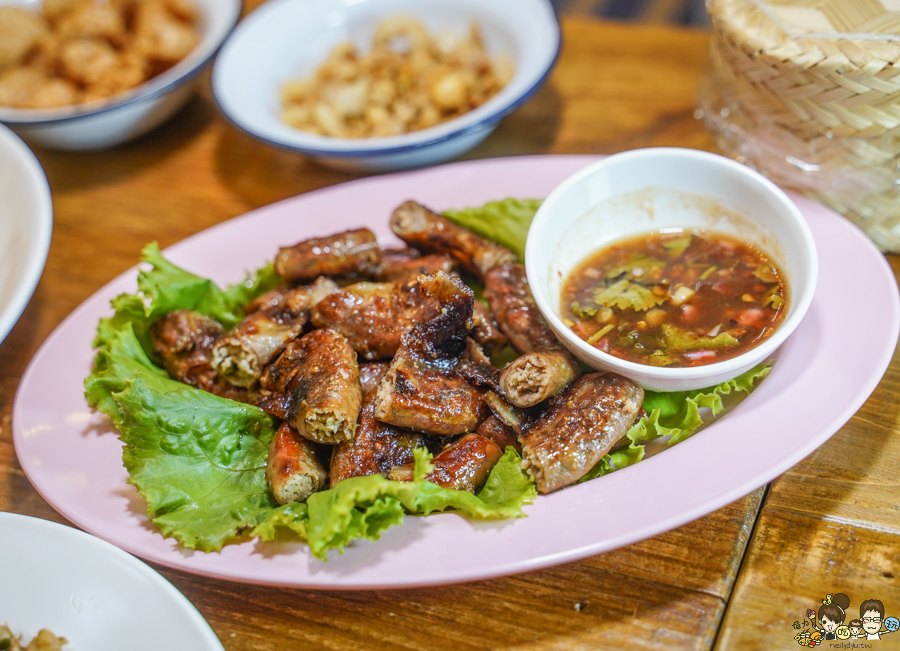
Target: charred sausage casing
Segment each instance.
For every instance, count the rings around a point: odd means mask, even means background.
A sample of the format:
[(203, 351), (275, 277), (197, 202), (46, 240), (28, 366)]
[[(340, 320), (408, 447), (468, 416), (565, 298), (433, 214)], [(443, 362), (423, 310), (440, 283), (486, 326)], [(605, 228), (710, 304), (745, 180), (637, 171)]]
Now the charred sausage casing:
[(299, 336), (307, 319), (309, 300), (309, 288), (305, 287), (290, 291), (278, 304), (248, 314), (230, 333), (217, 341), (212, 350), (212, 365), (225, 380), (236, 386), (248, 388), (254, 386), (268, 363), (282, 351), (287, 343)]
[[(474, 492), (487, 480), (491, 470), (503, 455), (502, 449), (488, 438), (479, 434), (470, 433), (463, 436), (442, 450), (432, 461), (433, 469), (425, 479), (445, 488)], [(414, 463), (393, 468), (388, 478), (398, 481), (412, 481), (414, 471)]]
[(314, 326), (332, 328), (344, 335), (362, 359), (369, 361), (390, 359), (399, 349), (403, 335), (412, 329), (415, 324), (435, 316), (441, 310), (438, 302), (422, 292), (416, 279), (386, 283), (360, 282), (345, 287), (329, 295), (312, 308), (310, 317)]
[(549, 401), (546, 410), (535, 419), (523, 425), (521, 437), (523, 457), (523, 467), (535, 480), (539, 493), (550, 493), (573, 483), (585, 475), (627, 432), (640, 415), (644, 394), (640, 386), (624, 377), (610, 373), (596, 373), (584, 376)]
[(321, 276), (308, 286), (294, 287), (284, 284), (272, 289), (248, 303), (245, 309), (246, 314), (251, 314), (263, 309), (277, 307), (292, 301), (298, 300), (298, 296), (302, 294), (306, 296), (305, 301), (307, 306), (311, 308), (329, 294), (341, 289), (332, 279)]
[(168, 314), (153, 324), (150, 329), (150, 336), (154, 346), (154, 352), (162, 359), (164, 367), (172, 378), (216, 395), (242, 402), (250, 402), (254, 396), (244, 388), (235, 387), (222, 379), (211, 364), (213, 346), (224, 334), (224, 329), (219, 323), (210, 317), (188, 310), (180, 310)]
[(203, 388), (214, 380), (215, 372), (209, 363), (212, 348), (216, 341), (224, 335), (224, 330), (221, 324), (210, 317), (188, 310), (179, 310), (168, 314), (152, 325), (150, 331), (155, 353), (162, 359), (164, 367), (171, 377), (192, 386)]
[(486, 273), (484, 295), (499, 326), (513, 347), (521, 354), (537, 350), (552, 349), (561, 345), (541, 313), (532, 295), (523, 266), (517, 263), (505, 263), (492, 268)]
[(374, 395), (371, 391), (364, 397), (359, 417), (356, 435), (353, 440), (343, 442), (334, 446), (330, 466), (330, 480), (332, 488), (342, 481), (352, 477), (380, 474), (386, 477), (393, 467), (414, 462), (414, 450), (418, 447), (425, 447), (429, 440), (423, 434), (394, 427), (376, 420), (374, 416)]
[(453, 261), (450, 256), (439, 254), (422, 255), (414, 249), (403, 249), (383, 251), (381, 261), (373, 271), (375, 276), (379, 281), (386, 282), (414, 278), (420, 275), (429, 275), (441, 270), (449, 274), (453, 268)]
[(381, 252), (374, 233), (364, 228), (344, 232), (325, 237), (309, 239), (290, 247), (281, 248), (275, 259), (274, 265), (276, 273), (287, 281), (308, 281), (320, 276), (338, 276), (363, 272), (376, 265), (380, 261)]
[(397, 208), (392, 215), (390, 225), (394, 233), (410, 246), (432, 253), (447, 254), (454, 258), (461, 267), (481, 279), (489, 269), (501, 263), (516, 261), (516, 255), (508, 249), (455, 224), (446, 218), (413, 201), (408, 201)]
[(474, 297), (471, 290), (457, 277), (439, 272), (431, 276), (420, 276), (419, 283), (423, 291), (438, 301), (439, 311), (433, 318), (418, 324), (403, 337), (403, 342), (376, 390), (375, 399), (375, 417), (379, 420), (400, 427), (441, 435), (454, 435), (473, 431), (488, 414), (480, 391), (467, 382), (455, 369), (468, 347), (467, 325), (472, 315)]
[(290, 502), (305, 502), (309, 496), (325, 487), (327, 480), (327, 470), (319, 458), (319, 453), (314, 444), (303, 437), (287, 423), (283, 423), (275, 435), (270, 445), (266, 469), (266, 477), (274, 497), (279, 504), (286, 504)]
[(389, 362), (372, 362), (359, 364), (361, 393), (364, 397), (377, 387), (389, 366)]
[(342, 335), (330, 329), (319, 329), (311, 332), (295, 342), (285, 351), (296, 364), (296, 370), (287, 381), (286, 388), (291, 400), (285, 418), (302, 436), (314, 441), (331, 444), (353, 439), (361, 404), (360, 380), (356, 354)]
[(533, 406), (556, 394), (581, 375), (581, 369), (578, 360), (562, 346), (540, 312), (528, 286), (524, 268), (521, 264), (510, 263), (499, 265), (490, 269), (485, 278), (485, 295), (501, 329), (522, 356), (508, 365), (500, 374), (500, 388), (506, 398), (516, 406), (524, 408)]

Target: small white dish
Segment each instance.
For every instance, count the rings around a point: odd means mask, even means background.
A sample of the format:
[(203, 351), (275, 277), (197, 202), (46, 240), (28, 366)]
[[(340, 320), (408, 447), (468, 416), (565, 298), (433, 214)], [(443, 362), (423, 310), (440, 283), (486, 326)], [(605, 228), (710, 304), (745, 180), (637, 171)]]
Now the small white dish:
[[(237, 127), (267, 143), (310, 156), (321, 163), (340, 170), (378, 172), (428, 166), (451, 159), (474, 147), (491, 133), (502, 118), (527, 100), (543, 83), (556, 60), (560, 45), (559, 27), (548, 0), (303, 0), (270, 0), (245, 18), (224, 46), (213, 70), (213, 93), (222, 113)], [(369, 50), (376, 25), (383, 19), (399, 14), (416, 16), (430, 32), (447, 30), (465, 34), (473, 22), (479, 26), (489, 54), (510, 56), (515, 64), (515, 76), (500, 92), (484, 104), (459, 117), (427, 129), (397, 136), (359, 139), (336, 138), (307, 133), (281, 122), (278, 89), (289, 80), (308, 77), (323, 63), (333, 46), (352, 40), (363, 52)]]
[(173, 585), (147, 565), (113, 545), (71, 527), (23, 515), (0, 512), (0, 572), (3, 588), (0, 592), (0, 622), (4, 622), (27, 644), (43, 627), (68, 640), (65, 651), (157, 651), (224, 651), (221, 643), (199, 612)]
[[(237, 22), (241, 10), (242, 0), (189, 0), (198, 11), (198, 29), (201, 35), (201, 42), (190, 54), (173, 67), (133, 89), (107, 100), (51, 109), (25, 109), (0, 106), (0, 120), (29, 143), (52, 149), (65, 150), (97, 150), (112, 147), (142, 135), (164, 122), (186, 103), (194, 91), (193, 81), (208, 65)], [(0, 0), (0, 2), (38, 11), (42, 2), (35, 0)]]
[(50, 189), (40, 164), (27, 146), (9, 130), (0, 125), (0, 343), (4, 340), (24, 310), (33, 293), (43, 271), (51, 239), (53, 215)]
[[(527, 276), (537, 304), (558, 337), (573, 354), (594, 369), (615, 372), (635, 380), (645, 388), (660, 391), (692, 390), (712, 386), (734, 377), (768, 359), (800, 323), (812, 300), (817, 280), (817, 254), (811, 232), (796, 206), (779, 188), (755, 171), (728, 158), (700, 151), (674, 148), (650, 148), (612, 155), (578, 172), (555, 189), (540, 207), (529, 230), (525, 254)], [(686, 368), (658, 367), (630, 362), (601, 351), (578, 337), (560, 318), (563, 280), (590, 254), (615, 241), (666, 228), (700, 229), (735, 237), (768, 253), (786, 277), (788, 289), (788, 311), (780, 327), (765, 342), (734, 358), (706, 365)]]

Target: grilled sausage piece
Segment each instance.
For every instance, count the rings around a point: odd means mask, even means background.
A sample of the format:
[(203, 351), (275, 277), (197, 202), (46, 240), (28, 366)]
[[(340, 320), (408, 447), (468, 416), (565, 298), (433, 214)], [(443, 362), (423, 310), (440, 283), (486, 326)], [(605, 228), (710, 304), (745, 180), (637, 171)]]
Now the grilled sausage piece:
[(502, 450), (512, 446), (521, 454), (521, 446), (519, 442), (515, 431), (494, 414), (493, 414), (479, 426), (476, 433), (491, 440)]
[(459, 278), (439, 272), (431, 276), (420, 277), (419, 283), (423, 291), (438, 302), (439, 310), (436, 316), (417, 325), (403, 336), (403, 342), (376, 390), (375, 399), (375, 417), (379, 420), (396, 426), (439, 435), (454, 435), (473, 431), (488, 414), (480, 391), (467, 382), (461, 374), (454, 370), (468, 346), (467, 325), (472, 314), (473, 294)]
[(344, 335), (363, 360), (372, 361), (391, 358), (399, 349), (402, 337), (417, 323), (431, 318), (441, 310), (438, 302), (422, 292), (417, 279), (387, 283), (360, 282), (345, 287), (327, 296), (311, 310), (311, 322), (317, 327), (330, 327)]
[(597, 373), (584, 376), (549, 401), (545, 411), (532, 420), (523, 424), (520, 440), (522, 445), (523, 467), (534, 479), (541, 494), (549, 493), (569, 485), (581, 478), (622, 438), (640, 415), (644, 392), (639, 385), (619, 375)]
[(507, 344), (508, 340), (500, 328), (496, 320), (489, 307), (481, 301), (476, 300), (474, 304), (473, 323), (473, 327), (471, 331), (471, 336), (489, 355), (493, 355)]
[(416, 249), (402, 249), (383, 251), (381, 261), (372, 272), (379, 281), (386, 282), (397, 280), (405, 280), (422, 275), (429, 275), (441, 270), (449, 274), (453, 268), (453, 261), (451, 256), (440, 254), (421, 255)]
[[(288, 418), (288, 412), (294, 402), (287, 386), (298, 371), (306, 358), (306, 348), (295, 342), (288, 345), (279, 357), (267, 367), (260, 378), (260, 390), (255, 404), (268, 413), (283, 420)], [(364, 396), (375, 388), (389, 366), (387, 362), (358, 364), (359, 373), (360, 393)]]
[(473, 386), (486, 390), (499, 390), (499, 371), (491, 362), (485, 354), (481, 347), (472, 337), (466, 339), (466, 349), (459, 357), (452, 370)]
[(427, 446), (428, 441), (426, 435), (394, 427), (378, 421), (374, 418), (374, 393), (366, 393), (360, 412), (356, 435), (353, 440), (343, 442), (333, 447), (330, 468), (330, 480), (332, 488), (343, 480), (353, 477), (377, 474), (387, 476), (393, 467), (414, 462), (414, 448)]
[(309, 287), (303, 287), (289, 292), (283, 300), (272, 306), (252, 312), (227, 335), (218, 340), (213, 347), (211, 364), (224, 379), (235, 386), (249, 388), (255, 385), (266, 365), (282, 351), (286, 344), (299, 336), (307, 319), (309, 299)]
[(288, 281), (308, 281), (320, 276), (335, 276), (363, 272), (380, 262), (381, 252), (374, 233), (367, 229), (358, 229), (323, 237), (306, 240), (290, 247), (281, 248), (274, 261), (275, 272)]
[(221, 379), (210, 363), (213, 345), (224, 335), (224, 329), (219, 323), (210, 317), (188, 310), (180, 310), (168, 314), (153, 324), (149, 330), (156, 354), (162, 359), (164, 367), (172, 378), (198, 388), (220, 396), (247, 403), (252, 397), (247, 390), (233, 386)]
[[(503, 455), (502, 449), (487, 437), (477, 434), (471, 433), (463, 436), (445, 448), (432, 461), (433, 471), (424, 478), (445, 488), (474, 492), (485, 482), (493, 467)], [(414, 463), (393, 468), (388, 478), (398, 481), (411, 481), (413, 477)]]
[(250, 314), (259, 310), (279, 306), (291, 300), (297, 300), (293, 298), (299, 293), (307, 294), (307, 306), (311, 308), (326, 296), (331, 293), (339, 290), (341, 288), (331, 279), (320, 275), (310, 286), (293, 287), (287, 284), (281, 285), (258, 297), (249, 303), (245, 309), (246, 314)]
[(180, 310), (168, 314), (151, 326), (150, 333), (155, 353), (162, 359), (164, 367), (171, 377), (184, 383), (202, 388), (214, 380), (215, 371), (208, 363), (213, 344), (225, 334), (222, 325), (210, 317), (188, 310)]
[(359, 364), (361, 392), (364, 397), (377, 387), (389, 366), (388, 362), (372, 362)]
[(485, 297), (501, 329), (515, 349), (522, 354), (536, 350), (552, 349), (560, 346), (555, 334), (546, 322), (535, 302), (527, 281), (524, 267), (517, 263), (504, 263), (489, 270), (485, 277)]
[(559, 350), (546, 350), (527, 353), (512, 362), (501, 371), (499, 379), (500, 390), (512, 404), (522, 408), (531, 407), (558, 393), (581, 375), (580, 365), (577, 359), (567, 351)]
[(294, 371), (290, 373), (286, 383), (286, 392), (290, 397), (285, 419), (304, 437), (317, 442), (333, 444), (352, 439), (354, 435), (361, 404), (361, 392), (356, 354), (342, 335), (330, 329), (319, 329), (311, 332), (291, 344), (284, 354), (294, 363)]
[(578, 360), (561, 345), (541, 314), (532, 296), (523, 267), (518, 264), (503, 264), (489, 270), (485, 279), (485, 295), (497, 319), (500, 328), (522, 356), (508, 365), (500, 374), (500, 388), (506, 398), (517, 407), (531, 407), (556, 394), (581, 375), (581, 368)]
[(270, 445), (266, 469), (266, 475), (271, 492), (279, 504), (286, 504), (290, 502), (305, 502), (309, 496), (325, 487), (327, 480), (327, 470), (319, 458), (319, 452), (314, 444), (303, 437), (287, 423), (283, 423), (275, 435)]
[(413, 201), (408, 201), (397, 208), (391, 216), (390, 225), (394, 233), (410, 246), (426, 252), (451, 255), (463, 269), (481, 279), (490, 268), (502, 263), (515, 261), (517, 257), (512, 251), (455, 224), (446, 218)]

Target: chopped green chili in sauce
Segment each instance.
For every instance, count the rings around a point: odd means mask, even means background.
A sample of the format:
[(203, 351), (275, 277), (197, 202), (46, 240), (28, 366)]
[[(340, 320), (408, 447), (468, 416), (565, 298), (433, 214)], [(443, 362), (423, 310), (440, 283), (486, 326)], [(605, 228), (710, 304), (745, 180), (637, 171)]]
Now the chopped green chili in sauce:
[(787, 289), (782, 274), (764, 253), (731, 237), (698, 231), (653, 232), (613, 244), (591, 255), (576, 268), (564, 282), (562, 294), (562, 318), (578, 336), (600, 350), (629, 361), (656, 366), (690, 367), (714, 363), (738, 356), (771, 336), (782, 321), (787, 309)]

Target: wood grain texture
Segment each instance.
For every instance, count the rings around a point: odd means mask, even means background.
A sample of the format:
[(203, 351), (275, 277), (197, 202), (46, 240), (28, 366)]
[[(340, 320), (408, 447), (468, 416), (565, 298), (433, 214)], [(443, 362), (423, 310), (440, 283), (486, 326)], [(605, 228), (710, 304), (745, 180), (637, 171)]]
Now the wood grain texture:
[[(159, 568), (204, 614), (228, 650), (316, 648), (333, 649), (708, 649), (715, 642), (763, 497), (762, 489), (706, 517), (643, 542), (581, 561), (528, 574), (462, 585), (382, 592), (314, 592), (235, 584)], [(173, 120), (140, 140), (98, 155), (37, 151), (53, 190), (56, 223), (45, 273), (22, 318), (0, 347), (0, 509), (66, 522), (34, 491), (18, 464), (11, 440), (10, 420), (14, 390), (34, 352), (62, 319), (98, 288), (135, 264), (142, 246), (155, 239), (164, 247), (229, 218), (275, 201), (353, 178), (320, 167), (296, 155), (264, 146), (230, 126), (217, 115), (204, 78), (199, 93)], [(712, 143), (693, 116), (695, 91), (706, 62), (707, 36), (699, 31), (606, 24), (586, 18), (564, 22), (564, 51), (549, 83), (466, 158), (551, 153), (608, 153), (641, 146), (668, 145), (709, 149)], [(738, 599), (744, 614), (731, 616), (718, 645), (733, 647), (729, 631), (746, 618), (769, 625), (765, 580), (787, 582), (778, 563), (763, 565), (767, 558), (820, 544), (825, 534), (850, 525), (821, 519), (823, 511), (860, 523), (874, 522), (894, 499), (879, 490), (879, 482), (889, 491), (895, 455), (897, 365), (858, 417), (814, 456), (775, 484), (754, 538), (754, 553), (743, 567), (749, 578), (742, 579)], [(799, 555), (791, 572), (796, 594), (814, 598), (820, 590), (805, 592), (810, 577), (823, 577), (822, 566), (804, 566)], [(866, 562), (896, 575), (886, 536)], [(836, 542), (822, 561), (856, 566)], [(847, 450), (865, 439), (878, 459)], [(870, 475), (868, 488), (859, 488), (854, 478), (860, 470)], [(855, 535), (865, 536), (866, 527), (854, 525)], [(813, 498), (822, 493), (827, 511)]]
[[(900, 428), (900, 354), (896, 354), (879, 386), (854, 417), (821, 448), (773, 482), (767, 496), (719, 636), (717, 648), (757, 650), (797, 648), (793, 621), (802, 621), (807, 609), (817, 610), (826, 594), (844, 592), (851, 600), (846, 621), (859, 617), (859, 604), (870, 597), (883, 601), (887, 616), (900, 616)], [(870, 644), (889, 649), (900, 649), (900, 633)], [(900, 260), (895, 256), (888, 257), (896, 275), (900, 269)]]

